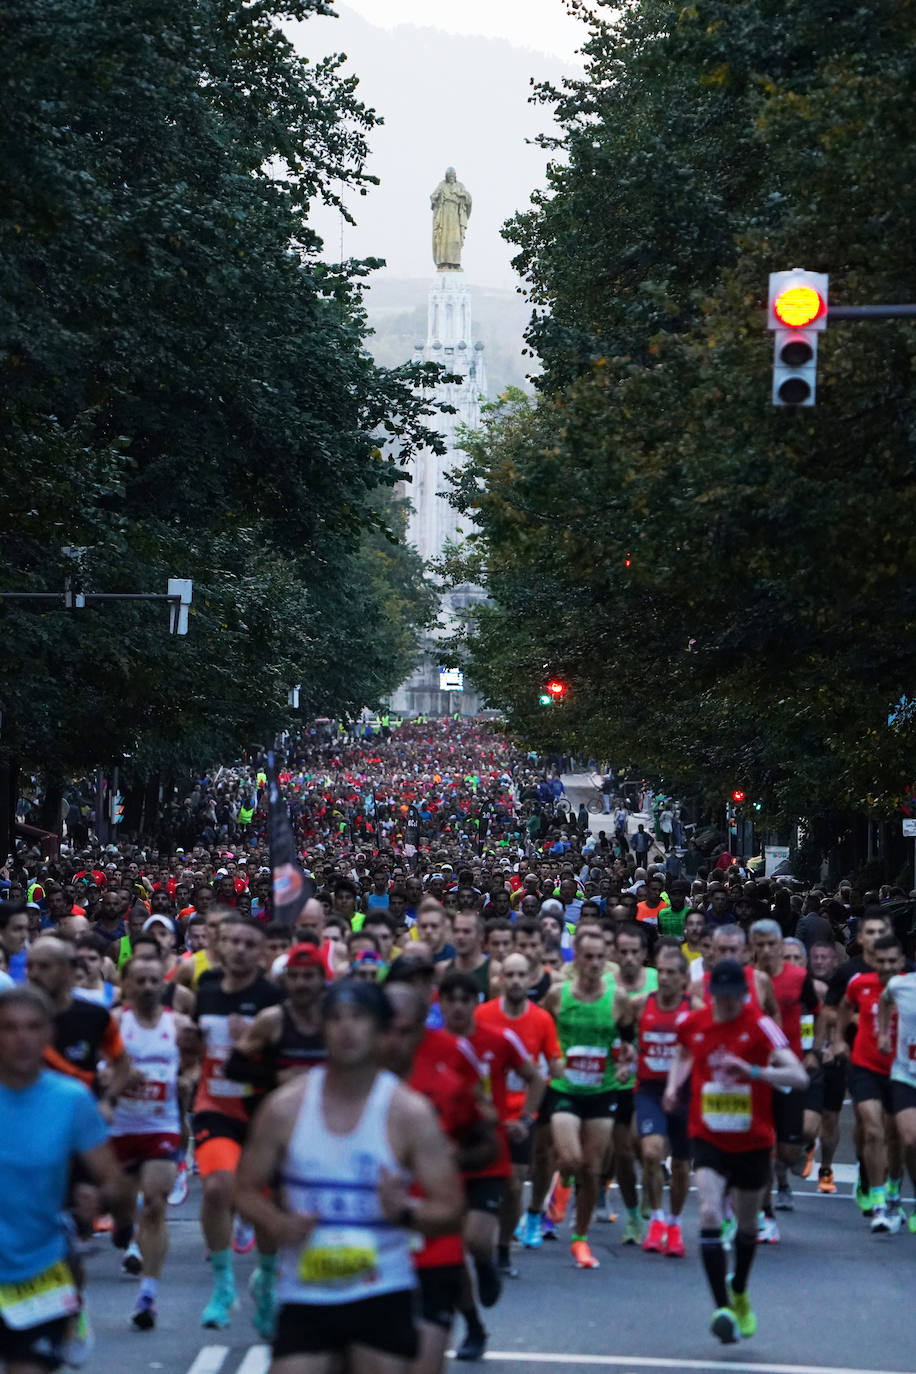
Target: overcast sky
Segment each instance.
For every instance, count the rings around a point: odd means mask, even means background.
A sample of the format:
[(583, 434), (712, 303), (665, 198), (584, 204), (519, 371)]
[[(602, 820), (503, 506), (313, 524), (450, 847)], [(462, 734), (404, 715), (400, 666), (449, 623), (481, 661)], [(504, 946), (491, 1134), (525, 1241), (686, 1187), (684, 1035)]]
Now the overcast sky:
[(519, 282), (510, 264), (514, 249), (499, 236), (502, 223), (528, 206), (532, 190), (544, 184), (547, 156), (532, 140), (551, 127), (551, 109), (529, 103), (531, 79), (555, 81), (578, 70), (573, 50), (584, 37), (583, 26), (571, 20), (559, 0), (351, 0), (336, 5), (339, 18), (314, 17), (285, 28), (298, 50), (314, 59), (332, 52), (345, 52), (360, 82), (359, 97), (381, 115), (385, 123), (371, 132), (369, 170), (380, 178), (380, 186), (347, 201), (358, 225), (349, 226), (335, 213), (317, 209), (311, 221), (325, 241), (324, 257), (337, 261), (343, 239), (343, 256), (385, 258), (388, 277), (432, 279), (430, 194), (451, 164), (474, 199), (462, 263), (470, 285), (513, 289)]
[(404, 23), (440, 28), (453, 33), (503, 38), (519, 46), (527, 46), (556, 56), (565, 61), (573, 61), (582, 26), (570, 17), (562, 0), (349, 0), (349, 6), (374, 24), (388, 28)]

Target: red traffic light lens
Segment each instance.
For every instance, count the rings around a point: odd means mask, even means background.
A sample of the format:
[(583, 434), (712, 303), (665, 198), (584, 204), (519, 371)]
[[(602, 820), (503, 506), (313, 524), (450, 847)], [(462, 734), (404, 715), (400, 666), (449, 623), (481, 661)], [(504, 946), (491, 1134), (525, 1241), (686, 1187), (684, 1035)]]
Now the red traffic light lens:
[(778, 320), (787, 327), (800, 328), (811, 324), (827, 313), (827, 307), (822, 295), (812, 287), (799, 285), (791, 287), (781, 293), (774, 301), (774, 312)]
[(735, 789), (732, 794), (732, 799), (734, 803), (739, 804), (745, 800), (745, 792), (740, 789)]
[(562, 680), (552, 679), (547, 684), (547, 691), (553, 698), (562, 697), (566, 692), (566, 684)]

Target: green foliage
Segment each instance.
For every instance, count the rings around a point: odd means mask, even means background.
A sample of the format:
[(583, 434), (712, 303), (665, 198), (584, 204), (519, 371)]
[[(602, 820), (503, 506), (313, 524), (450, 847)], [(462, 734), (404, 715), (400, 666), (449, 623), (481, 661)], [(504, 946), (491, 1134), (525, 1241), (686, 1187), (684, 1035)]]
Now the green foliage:
[[(916, 682), (914, 399), (915, 333), (907, 324), (833, 325), (822, 339), (816, 409), (794, 412), (770, 406), (772, 343), (764, 317), (768, 271), (796, 265), (830, 272), (833, 302), (900, 301), (911, 295), (916, 253), (910, 228), (916, 156), (904, 115), (916, 73), (913, 4), (709, 0), (684, 7), (645, 0), (593, 25), (585, 76), (541, 97), (555, 103), (563, 134), (547, 191), (507, 227), (536, 308), (529, 336), (544, 365), (536, 403), (510, 397), (473, 441), (455, 499), (474, 511), (480, 528), (471, 562), (491, 601), (472, 615), (465, 651), (473, 678), (527, 738), (547, 745), (563, 738), (581, 752), (627, 760), (709, 796), (727, 796), (736, 778), (773, 818), (867, 803), (888, 814), (912, 778), (914, 733), (909, 709), (889, 729), (888, 715)], [(536, 698), (547, 666), (572, 684), (563, 706), (539, 709)]]
[(338, 204), (342, 186), (366, 188), (367, 137), (376, 120), (334, 58), (314, 64), (293, 52), (277, 21), (332, 13), (322, 0), (277, 0), (238, 7), (219, 0), (12, 0), (0, 13), (5, 75), (0, 114), (0, 364), (5, 590), (56, 590), (75, 569), (61, 546), (82, 549), (76, 583), (91, 591), (164, 591), (169, 574), (195, 579), (188, 639), (168, 640), (165, 611), (114, 603), (73, 614), (4, 603), (4, 637), (17, 666), (3, 684), (4, 749), (52, 770), (75, 770), (127, 752), (139, 769), (202, 762), (273, 732), (285, 721), (287, 689), (301, 680), (303, 711), (353, 710), (388, 693), (411, 667), (416, 637), (430, 617), (430, 594), (417, 559), (386, 541), (404, 523), (390, 496), (408, 458), (425, 439), (427, 369), (379, 369), (366, 351), (361, 285), (373, 262), (328, 265), (307, 220), (312, 203)]

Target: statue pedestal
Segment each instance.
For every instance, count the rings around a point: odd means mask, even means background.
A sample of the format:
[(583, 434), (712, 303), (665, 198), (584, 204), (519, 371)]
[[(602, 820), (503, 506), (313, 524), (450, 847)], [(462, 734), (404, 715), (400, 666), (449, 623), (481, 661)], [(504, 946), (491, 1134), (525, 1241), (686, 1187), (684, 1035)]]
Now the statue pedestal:
[[(471, 292), (462, 271), (439, 270), (429, 292), (427, 342), (414, 346), (413, 361), (439, 363), (457, 380), (437, 385), (434, 398), (454, 406), (454, 413), (438, 414), (431, 423), (445, 439), (446, 451), (442, 456), (425, 449), (415, 459), (412, 483), (404, 485), (403, 492), (412, 505), (406, 537), (427, 564), (441, 555), (447, 542), (460, 543), (464, 539), (458, 523), (462, 517), (447, 503), (448, 474), (466, 458), (457, 448), (456, 433), (459, 427), (479, 428), (481, 403), (488, 396), (483, 342), (473, 342)], [(441, 692), (434, 634), (428, 641), (420, 668), (391, 698), (394, 710), (443, 716), (458, 710), (465, 714), (475, 714), (481, 701), (472, 688), (462, 693)], [(481, 590), (467, 585), (444, 594), (439, 627), (446, 631), (457, 610), (485, 598)]]

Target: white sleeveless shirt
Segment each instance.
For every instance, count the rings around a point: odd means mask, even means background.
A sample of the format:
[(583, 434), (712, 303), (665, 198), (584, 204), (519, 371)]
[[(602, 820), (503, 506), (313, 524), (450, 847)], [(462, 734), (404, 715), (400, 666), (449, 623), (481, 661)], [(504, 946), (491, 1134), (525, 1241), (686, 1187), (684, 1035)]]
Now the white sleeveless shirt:
[(304, 1094), (281, 1171), (284, 1204), (288, 1211), (318, 1216), (318, 1223), (305, 1247), (281, 1251), (277, 1298), (280, 1303), (309, 1304), (340, 1304), (414, 1288), (409, 1232), (386, 1221), (380, 1206), (377, 1189), (381, 1168), (394, 1172), (400, 1168), (388, 1140), (388, 1115), (398, 1079), (387, 1071), (379, 1071), (355, 1130), (344, 1136), (328, 1131), (323, 1113), (324, 1066), (318, 1066), (307, 1073)]
[(180, 1066), (180, 1055), (173, 1013), (165, 1007), (155, 1028), (143, 1027), (128, 1007), (122, 1013), (120, 1025), (121, 1038), (133, 1064), (145, 1077), (145, 1082), (121, 1095), (115, 1104), (111, 1129), (114, 1136), (157, 1134), (180, 1134), (181, 1127), (177, 1088)]

